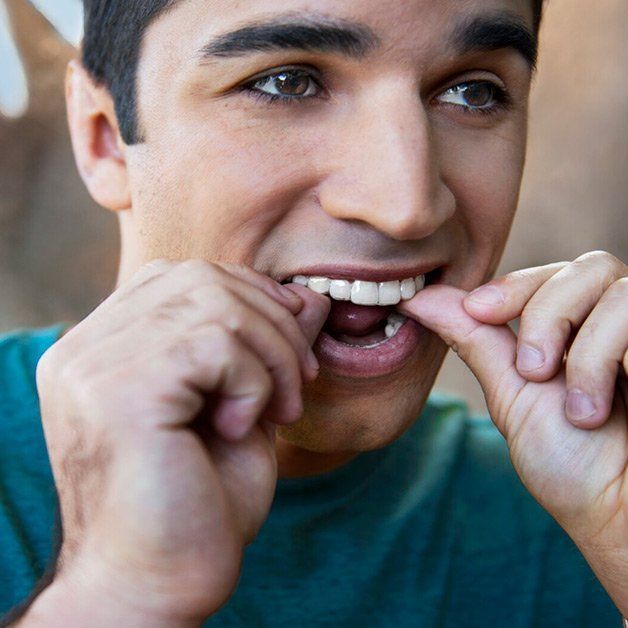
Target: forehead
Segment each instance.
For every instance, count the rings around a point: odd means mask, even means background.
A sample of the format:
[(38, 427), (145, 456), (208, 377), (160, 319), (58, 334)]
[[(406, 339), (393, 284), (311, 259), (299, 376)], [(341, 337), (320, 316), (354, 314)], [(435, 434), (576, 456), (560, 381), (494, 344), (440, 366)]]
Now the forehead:
[(144, 43), (144, 53), (148, 55), (168, 56), (172, 59), (180, 54), (192, 54), (201, 49), (213, 37), (252, 23), (263, 23), (279, 19), (294, 20), (310, 16), (343, 20), (366, 26), (375, 33), (383, 45), (379, 49), (399, 52), (432, 48), (437, 45), (442, 48), (448, 46), (446, 36), (451, 34), (455, 25), (475, 16), (506, 12), (518, 17), (531, 28), (533, 21), (532, 0), (400, 0), (384, 2), (377, 0), (178, 0), (148, 28)]

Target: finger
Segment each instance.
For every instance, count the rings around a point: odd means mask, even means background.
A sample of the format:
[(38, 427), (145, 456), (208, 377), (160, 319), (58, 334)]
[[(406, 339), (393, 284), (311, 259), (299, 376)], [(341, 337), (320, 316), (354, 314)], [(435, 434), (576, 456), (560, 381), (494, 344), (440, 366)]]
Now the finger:
[(607, 290), (580, 329), (568, 354), (566, 364), (566, 376), (567, 396), (565, 410), (569, 420), (580, 427), (596, 428), (603, 424), (610, 415), (619, 370), (628, 353), (628, 278), (623, 278), (613, 283)]
[(563, 359), (572, 330), (579, 328), (600, 299), (608, 287), (626, 271), (626, 267), (610, 254), (591, 253), (580, 257), (555, 274), (539, 288), (526, 305), (521, 315), (518, 335), (517, 368), (521, 375), (532, 381), (542, 382), (554, 377), (563, 364)]
[[(280, 424), (286, 424), (298, 420), (302, 413), (301, 389), (302, 385), (299, 360), (294, 347), (283, 333), (267, 318), (231, 292), (231, 287), (215, 283), (211, 285), (203, 285), (189, 292), (187, 306), (176, 299), (172, 306), (173, 320), (166, 320), (166, 333), (170, 327), (183, 329), (180, 333), (185, 333), (185, 329), (191, 329), (211, 323), (220, 324), (243, 341), (268, 368), (274, 383), (272, 399), (270, 404), (272, 420)], [(167, 303), (156, 310), (155, 314), (162, 317), (169, 312)], [(284, 309), (291, 324), (297, 326), (293, 316)], [(301, 345), (307, 344), (301, 332), (298, 328), (297, 332), (302, 339)]]
[[(90, 341), (95, 342), (109, 334), (128, 327), (130, 320), (170, 302), (176, 304), (178, 298), (183, 302), (186, 294), (200, 286), (219, 284), (226, 284), (243, 299), (272, 320), (294, 346), (301, 360), (304, 378), (310, 379), (316, 376), (318, 364), (292, 313), (301, 311), (303, 305), (300, 296), (272, 280), (251, 270), (251, 277), (255, 276), (260, 286), (249, 283), (229, 273), (220, 266), (199, 260), (190, 260), (183, 262), (171, 262), (164, 260), (157, 260), (142, 267), (122, 289), (112, 295), (109, 308), (104, 304), (82, 323), (83, 330), (89, 328)], [(61, 339), (69, 354), (74, 350), (74, 337), (70, 335)]]
[(410, 300), (400, 304), (396, 309), (438, 334), (458, 355), (470, 368), (482, 386), (492, 418), (504, 436), (508, 436), (507, 413), (505, 409), (509, 407), (519, 391), (525, 384), (525, 380), (521, 378), (514, 367), (516, 341), (514, 333), (506, 326), (496, 326), (484, 324), (476, 320), (467, 313), (463, 305), (463, 300), (466, 292), (452, 287), (439, 285), (427, 287)]
[(306, 339), (310, 345), (314, 344), (322, 329), (329, 314), (331, 307), (331, 299), (327, 297), (298, 284), (288, 284), (287, 287), (301, 296), (304, 306), (300, 313), (295, 317)]
[[(184, 270), (186, 284), (193, 290), (198, 286), (218, 284), (223, 285), (263, 316), (269, 319), (291, 344), (300, 360), (303, 377), (308, 380), (316, 376), (318, 372), (318, 363), (308, 343), (295, 319), (294, 313), (299, 313), (304, 306), (301, 297), (268, 277), (247, 268), (228, 264), (229, 269), (233, 268), (236, 274), (232, 274), (220, 264), (211, 265), (193, 260), (189, 264), (193, 270)], [(280, 296), (285, 293), (291, 296)]]
[(251, 285), (234, 277), (228, 284), (228, 288), (244, 302), (254, 309), (263, 317), (271, 321), (292, 346), (299, 359), (303, 377), (308, 381), (316, 377), (319, 369), (319, 364), (312, 350), (311, 345), (298, 322), (298, 318), (305, 306), (303, 299), (297, 294), (300, 304), (299, 313), (295, 315), (260, 290), (252, 290)]
[(136, 313), (147, 311), (156, 305), (201, 285), (216, 283), (227, 283), (235, 288), (246, 286), (255, 298), (265, 295), (270, 301), (280, 304), (294, 314), (300, 311), (302, 304), (299, 297), (268, 277), (251, 270), (248, 282), (241, 278), (245, 274), (243, 269), (233, 274), (224, 269), (221, 265), (196, 259), (191, 259), (181, 262), (172, 262), (157, 260), (144, 266), (125, 284), (117, 291), (111, 301), (115, 305), (120, 305)]
[(514, 271), (487, 283), (468, 294), (464, 300), (464, 307), (471, 316), (483, 322), (495, 325), (503, 325), (519, 317), (525, 306), (540, 287), (553, 276), (566, 266), (569, 262), (559, 262), (557, 263)]
[(303, 304), (299, 295), (288, 289), (268, 276), (256, 271), (248, 266), (221, 262), (217, 262), (216, 265), (222, 268), (232, 275), (240, 279), (247, 284), (258, 287), (270, 297), (288, 309), (291, 313), (296, 315), (301, 309)]
[(265, 365), (273, 379), (273, 390), (268, 417), (281, 425), (297, 421), (302, 416), (301, 379), (298, 358), (293, 348), (280, 331), (267, 319), (235, 296), (222, 284), (203, 285), (188, 293), (185, 300), (176, 299), (158, 306), (128, 326), (112, 334), (113, 340), (108, 343), (96, 342), (84, 355), (88, 356), (93, 373), (110, 368), (113, 360), (123, 363), (141, 354), (149, 361), (151, 347), (169, 343), (172, 337), (184, 338), (209, 324), (221, 325), (240, 339)]
[(129, 294), (144, 286), (150, 284), (170, 271), (177, 266), (178, 262), (172, 260), (159, 258), (152, 260), (142, 265), (130, 278), (120, 285), (116, 291), (112, 293), (109, 298), (113, 303), (123, 299)]
[[(123, 431), (145, 427), (169, 429), (186, 426), (194, 420), (205, 403), (207, 395), (216, 395), (217, 404), (212, 415), (213, 426), (221, 436), (230, 440), (239, 440), (248, 433), (270, 400), (273, 388), (272, 378), (259, 357), (221, 325), (209, 324), (182, 335), (173, 334), (150, 346), (150, 352), (143, 351), (133, 359), (115, 362), (121, 366), (113, 372), (110, 368), (98, 377), (85, 378), (92, 383), (80, 388), (89, 406), (90, 392), (97, 388), (97, 397), (110, 399), (104, 419), (110, 424), (116, 421), (116, 429)], [(120, 334), (113, 338), (108, 338), (101, 348), (110, 357), (116, 356), (122, 341), (130, 339)], [(103, 405), (95, 404), (87, 415), (94, 417), (94, 409)], [(89, 365), (85, 370), (93, 371)]]

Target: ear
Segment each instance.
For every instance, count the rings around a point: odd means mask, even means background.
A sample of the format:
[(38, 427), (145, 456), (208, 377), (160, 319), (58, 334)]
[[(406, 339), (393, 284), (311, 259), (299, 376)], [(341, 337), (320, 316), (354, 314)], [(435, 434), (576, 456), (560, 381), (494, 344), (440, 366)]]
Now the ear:
[(131, 208), (131, 199), (126, 159), (126, 146), (120, 136), (113, 100), (107, 89), (96, 84), (88, 73), (78, 61), (74, 60), (68, 64), (66, 76), (66, 98), (70, 130), (75, 157), (79, 172), (91, 195), (98, 204), (112, 211), (125, 210)]

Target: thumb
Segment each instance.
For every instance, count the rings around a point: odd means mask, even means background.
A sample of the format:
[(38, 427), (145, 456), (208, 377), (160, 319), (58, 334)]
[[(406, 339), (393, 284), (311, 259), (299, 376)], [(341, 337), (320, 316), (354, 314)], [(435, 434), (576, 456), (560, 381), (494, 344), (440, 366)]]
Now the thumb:
[(518, 373), (515, 366), (516, 352), (516, 336), (508, 326), (494, 326), (477, 321), (466, 312), (462, 302), (468, 292), (448, 286), (429, 286), (419, 292), (413, 299), (401, 303), (397, 309), (405, 315), (415, 320), (440, 336), (468, 366), (478, 380), (484, 392), (489, 410), (499, 429), (503, 432), (505, 417), (498, 417), (499, 410), (508, 408), (526, 382)]

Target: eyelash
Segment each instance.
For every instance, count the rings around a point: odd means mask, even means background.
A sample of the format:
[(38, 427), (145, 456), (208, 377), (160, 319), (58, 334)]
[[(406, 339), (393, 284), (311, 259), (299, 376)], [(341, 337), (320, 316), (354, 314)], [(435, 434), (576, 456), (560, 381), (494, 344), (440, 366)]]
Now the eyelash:
[[(277, 94), (270, 94), (254, 87), (261, 81), (271, 79), (285, 73), (291, 72), (303, 74), (313, 81), (319, 90), (324, 90), (324, 88), (313, 74), (299, 68), (285, 68), (272, 73), (258, 77), (254, 80), (242, 85), (238, 90), (256, 99), (271, 104), (277, 104), (296, 105), (305, 104), (313, 99), (321, 96), (289, 96)], [(486, 116), (495, 114), (500, 111), (508, 110), (512, 107), (513, 101), (507, 90), (495, 82), (487, 79), (465, 81), (452, 85), (438, 95), (444, 94), (451, 89), (486, 83), (490, 85), (493, 90), (495, 104), (489, 107), (474, 108), (445, 102), (440, 104), (459, 110), (463, 110), (465, 114)]]
[(497, 83), (488, 79), (475, 79), (461, 82), (451, 86), (438, 94), (437, 98), (456, 88), (460, 89), (475, 85), (489, 84), (493, 92), (494, 104), (486, 107), (467, 107), (456, 104), (443, 102), (441, 105), (459, 110), (463, 110), (465, 114), (485, 116), (494, 115), (499, 112), (511, 109), (514, 103), (510, 93), (503, 87)]
[(315, 98), (320, 98), (320, 95), (314, 96), (289, 96), (277, 94), (270, 94), (254, 87), (255, 85), (264, 80), (271, 79), (285, 73), (290, 73), (301, 74), (312, 80), (319, 90), (324, 91), (324, 88), (316, 77), (311, 73), (299, 68), (284, 68), (273, 73), (258, 77), (241, 86), (238, 90), (244, 92), (248, 95), (256, 99), (270, 103), (289, 104), (287, 105), (305, 104)]

